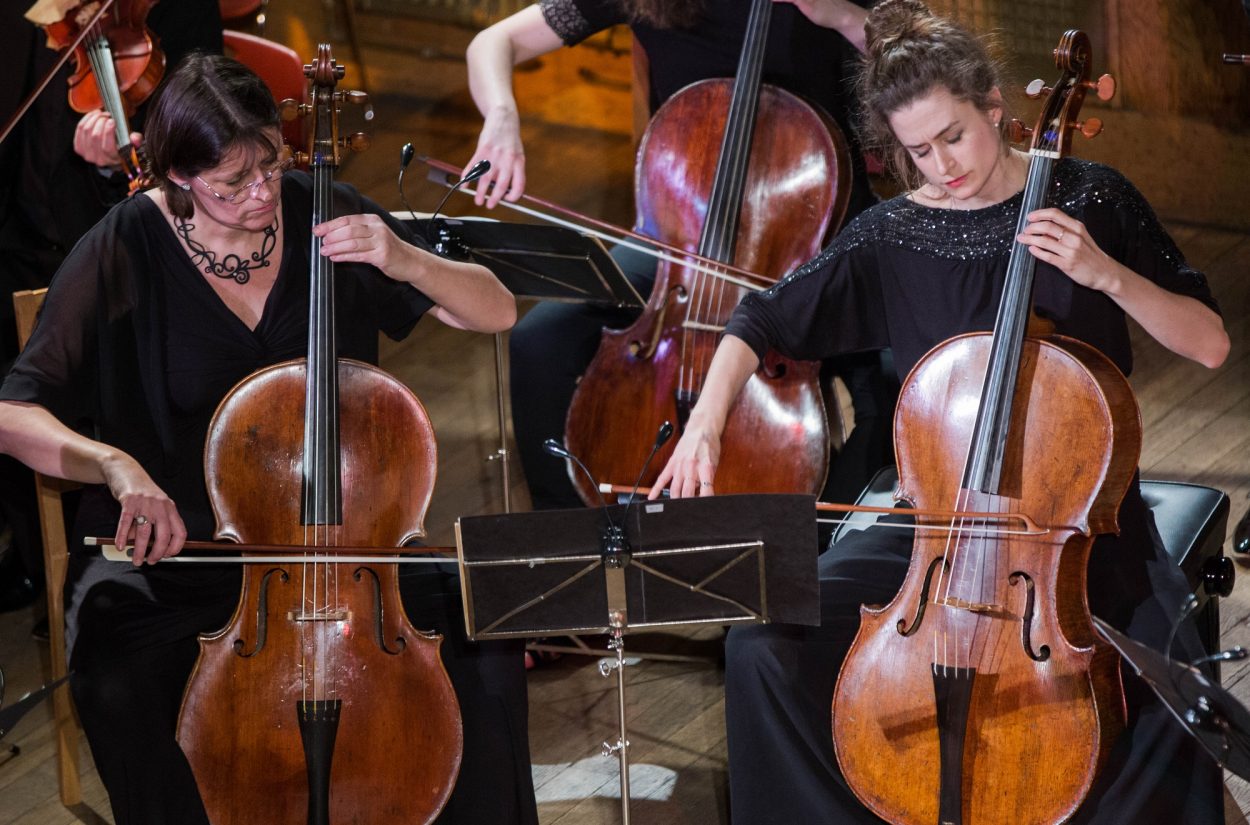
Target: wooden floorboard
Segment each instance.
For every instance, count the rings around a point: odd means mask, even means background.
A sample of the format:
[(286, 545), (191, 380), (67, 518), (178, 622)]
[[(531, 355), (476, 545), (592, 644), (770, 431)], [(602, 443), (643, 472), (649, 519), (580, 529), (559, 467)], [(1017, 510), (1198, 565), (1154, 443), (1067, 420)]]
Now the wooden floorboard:
[[(1250, 371), (1246, 324), (1250, 314), (1250, 236), (1201, 226), (1174, 224), (1168, 227), (1191, 264), (1208, 274), (1233, 338), (1233, 354), (1222, 368), (1209, 372), (1168, 354), (1136, 330), (1137, 359), (1132, 382), (1141, 404), (1145, 433), (1141, 466), (1144, 477), (1195, 481), (1224, 489), (1232, 499), (1230, 530), (1250, 504)], [(574, 48), (524, 67), (517, 77), (530, 172), (530, 191), (618, 222), (629, 222), (633, 213), (627, 56)], [(626, 669), (634, 783), (636, 820), (665, 825), (707, 825), (728, 822), (722, 673), (715, 663), (675, 663), (644, 660)], [(377, 117), (366, 125), (358, 112), (348, 112), (345, 131), (366, 127), (375, 139), (372, 151), (348, 159), (340, 175), (389, 209), (401, 209), (396, 183), (400, 145), (411, 140), (418, 150), (462, 165), (472, 153), (480, 123), (468, 97), (462, 64), (452, 58), (470, 34), (455, 27), (412, 28), (410, 22), (383, 30), (370, 20), (365, 51)], [(502, 468), (485, 459), (499, 447), (493, 340), (426, 322), (404, 343), (383, 342), (383, 365), (425, 400), (439, 439), (439, 481), (427, 519), (429, 543), (450, 545), (455, 517), (502, 510)], [(613, 761), (598, 755), (603, 741), (616, 739), (616, 681), (600, 676), (594, 656), (565, 656), (530, 673), (531, 740), (543, 825), (619, 822), (619, 800)], [(84, 807), (68, 812), (57, 797), (49, 713), (39, 707), (2, 744), (19, 744), (22, 754), (9, 760), (0, 752), (0, 823), (31, 825), (111, 821), (102, 789), (83, 746)], [(39, 684), (47, 670), (46, 649), (28, 637), (38, 608), (0, 616), (0, 664), (9, 680), (6, 703)], [(271, 34), (301, 51), (336, 30), (322, 3), (271, 4)], [(1250, 585), (1243, 580), (1220, 607), (1224, 643), (1250, 645)], [(631, 646), (671, 649), (684, 642), (701, 654), (717, 650), (719, 630), (707, 629), (630, 640)], [(407, 171), (405, 191), (412, 208), (428, 211), (442, 195), (415, 162)], [(1245, 823), (1250, 806), (1250, 783), (1230, 778), (1227, 823)], [(1225, 684), (1241, 701), (1250, 701), (1250, 661), (1225, 664)], [(513, 509), (528, 506), (519, 469), (512, 465)], [(347, 47), (340, 39), (334, 54), (349, 65), (346, 86), (355, 81)], [(433, 42), (447, 53), (423, 60), (415, 52)], [(591, 86), (580, 81), (588, 68), (606, 81)], [(452, 200), (452, 212), (470, 211), (467, 199)], [(1250, 573), (1238, 559), (1244, 580)]]

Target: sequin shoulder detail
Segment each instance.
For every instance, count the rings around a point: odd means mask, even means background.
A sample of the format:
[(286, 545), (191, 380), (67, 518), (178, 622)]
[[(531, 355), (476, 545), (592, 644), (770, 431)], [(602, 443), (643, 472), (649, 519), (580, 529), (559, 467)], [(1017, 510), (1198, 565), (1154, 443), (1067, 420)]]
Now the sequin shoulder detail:
[(575, 45), (594, 33), (589, 22), (573, 0), (540, 0), (540, 10), (545, 21), (567, 46)]

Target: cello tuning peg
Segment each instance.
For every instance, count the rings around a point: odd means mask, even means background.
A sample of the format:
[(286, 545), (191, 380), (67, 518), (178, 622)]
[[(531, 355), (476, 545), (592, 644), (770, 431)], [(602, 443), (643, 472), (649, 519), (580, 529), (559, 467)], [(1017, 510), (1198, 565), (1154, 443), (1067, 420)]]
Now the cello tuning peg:
[(1099, 99), (1105, 101), (1109, 100), (1114, 96), (1116, 89), (1116, 81), (1110, 74), (1104, 74), (1095, 81), (1085, 81), (1084, 85), (1088, 88), (1094, 91)]
[(1038, 78), (1028, 83), (1025, 88), (1025, 92), (1026, 96), (1032, 99), (1037, 99), (1050, 92), (1051, 88), (1046, 86), (1042, 79)]
[(367, 150), (370, 146), (370, 140), (367, 134), (360, 132), (356, 132), (346, 137), (344, 140), (345, 145), (353, 152), (361, 152)]
[(1091, 117), (1083, 121), (1079, 121), (1072, 124), (1072, 128), (1078, 131), (1086, 138), (1092, 138), (1098, 135), (1103, 129), (1103, 122), (1098, 117)]
[(1031, 137), (1033, 129), (1027, 126), (1020, 120), (1013, 118), (1008, 121), (1006, 129), (1006, 134), (1010, 142), (1018, 144), (1022, 143)]
[(291, 155), (296, 165), (302, 169), (306, 169), (310, 162), (310, 157), (308, 153), (303, 151), (294, 151)]
[(283, 121), (292, 121), (303, 115), (306, 115), (308, 107), (304, 104), (288, 98), (280, 102), (278, 106), (280, 116)]
[(336, 97), (341, 101), (356, 105), (363, 104), (368, 101), (368, 96), (366, 92), (353, 90), (336, 93)]

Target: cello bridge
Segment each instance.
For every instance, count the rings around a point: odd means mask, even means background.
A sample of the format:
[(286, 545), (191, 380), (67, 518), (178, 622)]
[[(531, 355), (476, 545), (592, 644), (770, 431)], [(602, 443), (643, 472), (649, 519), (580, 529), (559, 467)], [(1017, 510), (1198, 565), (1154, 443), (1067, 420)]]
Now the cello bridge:
[(974, 613), (983, 614), (1001, 614), (1006, 612), (1000, 606), (988, 603), (981, 603), (973, 602), (963, 599), (951, 597), (936, 599), (936, 603), (942, 606)]
[(299, 611), (288, 611), (286, 620), (296, 622), (347, 622), (351, 620), (351, 611), (344, 609), (335, 609), (333, 610), (319, 610), (311, 612)]

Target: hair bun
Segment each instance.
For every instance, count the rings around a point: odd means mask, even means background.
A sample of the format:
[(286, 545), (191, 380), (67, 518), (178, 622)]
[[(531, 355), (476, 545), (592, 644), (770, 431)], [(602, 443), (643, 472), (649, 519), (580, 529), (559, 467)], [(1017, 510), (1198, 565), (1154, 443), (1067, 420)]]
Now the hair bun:
[(907, 41), (927, 38), (933, 25), (937, 20), (929, 8), (920, 0), (881, 0), (870, 12), (865, 24), (867, 54), (878, 60), (888, 51)]

